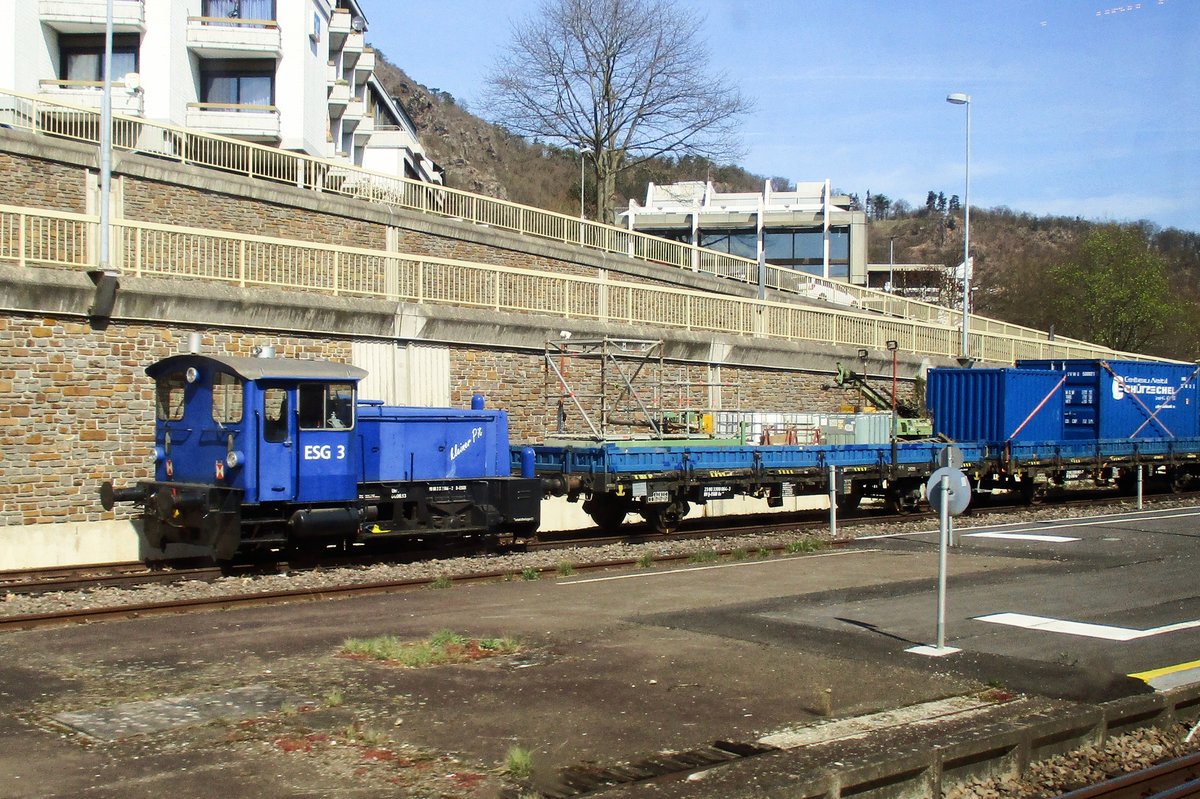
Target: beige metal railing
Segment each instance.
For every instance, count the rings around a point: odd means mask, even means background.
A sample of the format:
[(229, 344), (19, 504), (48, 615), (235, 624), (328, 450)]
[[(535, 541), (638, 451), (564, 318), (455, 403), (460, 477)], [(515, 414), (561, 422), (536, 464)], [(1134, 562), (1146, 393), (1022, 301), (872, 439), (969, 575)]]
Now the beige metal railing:
[[(882, 349), (888, 340), (897, 340), (902, 351), (945, 356), (956, 355), (960, 336), (952, 327), (844, 309), (755, 300), (617, 280), (554, 274), (501, 266), (413, 256), (387, 251), (325, 245), (128, 220), (113, 220), (111, 267), (131, 276), (163, 276), (219, 281), (245, 287), (266, 286), (428, 304), (439, 304), (662, 328), (719, 332), (733, 335)], [(95, 268), (99, 221), (97, 216), (0, 205), (0, 260), (24, 267)], [(993, 362), (1009, 362), (1022, 358), (1134, 357), (1096, 346), (1063, 341), (1040, 342), (977, 331), (972, 333), (972, 351)]]
[[(113, 147), (318, 191), (344, 195), (425, 213), (448, 217), (687, 270), (693, 270), (754, 285), (759, 283), (759, 263), (703, 248), (462, 191), (358, 168), (343, 162), (322, 159), (114, 113)], [(761, 281), (768, 289), (843, 304), (884, 315), (961, 329), (961, 313), (952, 309), (766, 264)], [(51, 101), (35, 95), (0, 90), (0, 123), (75, 140), (99, 143), (99, 111)], [(972, 315), (971, 330), (1017, 339), (1046, 342), (1046, 332)], [(1055, 343), (1089, 346), (1086, 342), (1059, 340)]]

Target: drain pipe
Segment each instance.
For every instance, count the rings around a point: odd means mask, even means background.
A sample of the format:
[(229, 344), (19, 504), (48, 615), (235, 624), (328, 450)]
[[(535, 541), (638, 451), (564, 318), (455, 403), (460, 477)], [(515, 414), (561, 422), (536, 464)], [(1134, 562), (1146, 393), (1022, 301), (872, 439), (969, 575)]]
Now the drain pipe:
[(111, 74), (113, 41), (113, 0), (106, 0), (105, 47), (103, 65), (103, 92), (101, 110), (100, 153), (100, 205), (98, 269), (88, 273), (95, 285), (94, 299), (88, 313), (93, 328), (104, 329), (108, 323), (115, 305), (116, 293), (119, 283), (119, 272), (112, 268), (110, 262), (110, 222), (112, 154), (112, 78)]

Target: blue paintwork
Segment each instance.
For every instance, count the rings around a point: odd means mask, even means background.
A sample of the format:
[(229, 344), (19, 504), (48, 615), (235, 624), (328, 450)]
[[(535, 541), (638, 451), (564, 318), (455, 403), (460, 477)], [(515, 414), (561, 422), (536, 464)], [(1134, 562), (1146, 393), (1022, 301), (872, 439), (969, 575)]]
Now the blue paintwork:
[(369, 482), (476, 478), (506, 476), (510, 475), (508, 417), (503, 410), (397, 407), (370, 404), (359, 406), (358, 424), (362, 441), (363, 463), (363, 480)]
[(1063, 438), (1063, 374), (1045, 370), (1019, 369), (975, 369), (937, 368), (928, 371), (925, 401), (932, 417), (934, 433), (956, 441), (980, 441), (989, 443), (1050, 441)]
[[(823, 469), (832, 464), (840, 468), (881, 466), (892, 464), (892, 445), (816, 445), (812, 446), (758, 445), (731, 446), (710, 444), (697, 440), (690, 443), (632, 448), (611, 443), (582, 444), (578, 446), (533, 446), (535, 467), (539, 474), (551, 473), (608, 475), (649, 474), (690, 471), (695, 472), (800, 469)], [(896, 464), (933, 464), (946, 444), (935, 442), (901, 442), (896, 445)], [(979, 462), (984, 457), (984, 446), (976, 444), (960, 445), (967, 463)], [(513, 468), (519, 468), (522, 447), (513, 447), (511, 454)]]
[(1017, 361), (1020, 369), (1051, 369), (1067, 377), (1064, 395), (1064, 439), (1180, 439), (1200, 436), (1200, 392), (1197, 365), (1131, 361), (1064, 360)]

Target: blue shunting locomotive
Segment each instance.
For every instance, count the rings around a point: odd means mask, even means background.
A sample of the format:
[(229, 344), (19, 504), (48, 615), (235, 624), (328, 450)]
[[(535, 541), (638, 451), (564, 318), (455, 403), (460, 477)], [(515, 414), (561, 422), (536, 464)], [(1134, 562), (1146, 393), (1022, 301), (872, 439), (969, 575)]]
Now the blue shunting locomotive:
[(167, 357), (145, 369), (156, 384), (155, 478), (121, 489), (105, 481), (100, 497), (106, 510), (119, 501), (140, 504), (145, 538), (155, 548), (170, 543), (199, 544), (224, 561), (240, 551), (304, 544), (350, 543), (424, 534), (479, 536), (535, 531), (540, 521), (541, 481), (511, 474), (507, 413), (483, 407), (483, 397), (476, 396), (470, 409), (393, 407), (372, 401), (356, 402), (358, 383), (367, 373), (360, 368), (326, 361), (185, 354)]

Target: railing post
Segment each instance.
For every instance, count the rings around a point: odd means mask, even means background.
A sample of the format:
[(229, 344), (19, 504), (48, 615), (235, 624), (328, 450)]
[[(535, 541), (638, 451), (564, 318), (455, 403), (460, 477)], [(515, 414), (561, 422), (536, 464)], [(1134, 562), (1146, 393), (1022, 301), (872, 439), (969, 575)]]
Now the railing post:
[(18, 266), (23, 268), (26, 264), (26, 255), (25, 251), (26, 245), (26, 232), (25, 228), (27, 219), (25, 212), (21, 212), (18, 216)]
[(297, 155), (296, 158), (296, 187), (302, 189), (306, 188), (305, 172), (306, 164), (306, 160), (303, 156)]
[(332, 289), (335, 296), (339, 295), (340, 291), (340, 253), (336, 249), (333, 253), (333, 259), (332, 272), (333, 284)]
[(135, 246), (134, 251), (134, 274), (141, 277), (142, 271), (142, 263), (143, 231), (138, 228), (133, 228)]
[(238, 281), (240, 287), (246, 287), (246, 241), (243, 239), (239, 241), (238, 270)]
[(497, 271), (493, 273), (493, 307), (498, 313), (501, 309), (501, 303), (500, 298), (501, 294), (500, 279), (501, 272)]

